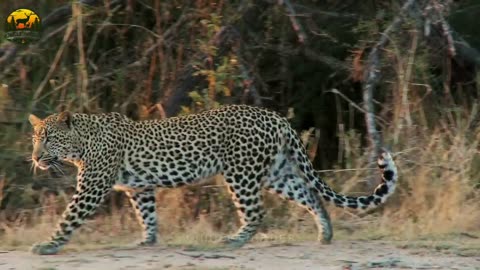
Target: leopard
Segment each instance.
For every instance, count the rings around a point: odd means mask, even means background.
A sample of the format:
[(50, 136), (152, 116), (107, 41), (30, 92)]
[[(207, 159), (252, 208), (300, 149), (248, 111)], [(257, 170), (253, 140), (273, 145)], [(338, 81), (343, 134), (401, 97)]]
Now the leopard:
[(249, 242), (258, 230), (266, 213), (264, 202), (265, 193), (270, 192), (297, 204), (313, 216), (318, 232), (318, 242), (326, 244), (332, 243), (333, 231), (330, 217), (324, 206), (324, 201), (332, 203), (338, 207), (356, 209), (362, 211), (374, 208), (384, 203), (394, 192), (398, 176), (397, 168), (389, 151), (382, 148), (377, 161), (381, 179), (371, 195), (347, 196), (336, 192), (320, 178), (319, 172), (315, 170), (297, 131), (290, 125), (289, 120), (273, 110), (247, 105), (225, 105), (217, 108), (180, 116), (149, 120), (135, 120), (116, 112), (90, 114), (65, 111), (52, 114), (42, 119), (30, 113), (28, 119), (33, 128), (32, 137), (32, 165), (42, 170), (54, 169), (67, 163), (72, 164), (77, 168), (76, 189), (53, 233), (47, 241), (36, 243), (31, 247), (31, 252), (40, 255), (56, 254), (69, 242), (73, 233), (93, 214), (113, 189), (123, 191), (133, 207), (142, 230), (142, 240), (136, 243), (140, 246), (149, 246), (157, 244), (156, 188), (173, 188), (193, 184), (216, 175), (222, 175), (226, 188), (231, 195), (241, 223), (237, 232), (220, 240), (225, 246), (238, 248)]

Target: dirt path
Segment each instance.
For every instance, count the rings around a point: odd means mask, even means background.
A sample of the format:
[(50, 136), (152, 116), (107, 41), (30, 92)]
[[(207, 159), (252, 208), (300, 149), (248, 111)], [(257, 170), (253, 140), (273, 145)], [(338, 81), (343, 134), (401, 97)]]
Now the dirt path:
[(79, 252), (67, 251), (59, 255), (49, 256), (36, 256), (24, 251), (0, 251), (0, 269), (68, 270), (75, 269), (143, 269), (147, 270), (160, 269), (264, 269), (284, 270), (297, 269), (392, 269), (469, 269), (476, 270), (480, 269), (480, 256), (463, 257), (452, 252), (437, 252), (424, 249), (401, 249), (391, 243), (371, 241), (367, 242), (335, 241), (333, 245), (325, 246), (314, 243), (303, 243), (296, 245), (279, 245), (253, 244), (243, 248), (231, 251), (188, 251), (183, 249), (158, 247), (127, 249), (115, 249)]

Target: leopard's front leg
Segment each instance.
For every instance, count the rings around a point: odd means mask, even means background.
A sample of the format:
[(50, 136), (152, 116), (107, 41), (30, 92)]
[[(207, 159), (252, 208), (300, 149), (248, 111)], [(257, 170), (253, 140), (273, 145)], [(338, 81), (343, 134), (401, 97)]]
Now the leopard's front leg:
[(70, 239), (75, 229), (79, 228), (84, 222), (87, 217), (94, 213), (100, 203), (101, 204), (111, 189), (111, 173), (107, 172), (102, 173), (94, 172), (94, 170), (80, 169), (77, 178), (77, 184), (76, 191), (71, 201), (64, 212), (61, 220), (58, 224), (56, 230), (49, 241), (36, 244), (32, 246), (31, 251), (36, 254), (45, 255), (56, 254)]

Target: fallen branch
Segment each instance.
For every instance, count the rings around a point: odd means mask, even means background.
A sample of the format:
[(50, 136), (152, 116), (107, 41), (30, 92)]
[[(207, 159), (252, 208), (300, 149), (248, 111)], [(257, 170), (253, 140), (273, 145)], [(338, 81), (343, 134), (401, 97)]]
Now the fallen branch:
[(223, 258), (234, 259), (237, 257), (232, 256), (219, 254), (215, 254), (207, 255), (202, 253), (198, 254), (189, 254), (181, 252), (174, 252), (181, 255), (190, 257), (195, 258), (213, 259), (218, 259)]
[(237, 257), (226, 255), (217, 254), (213, 254), (211, 255), (207, 255), (203, 256), (203, 258), (210, 259), (216, 259), (223, 258), (234, 259)]

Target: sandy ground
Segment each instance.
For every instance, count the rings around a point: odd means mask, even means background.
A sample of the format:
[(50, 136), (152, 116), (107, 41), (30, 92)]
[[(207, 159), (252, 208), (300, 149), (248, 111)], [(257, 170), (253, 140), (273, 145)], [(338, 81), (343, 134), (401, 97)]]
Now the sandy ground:
[(466, 257), (450, 252), (441, 252), (418, 248), (401, 248), (393, 243), (374, 241), (335, 241), (332, 245), (326, 246), (315, 243), (306, 243), (287, 245), (252, 244), (238, 250), (196, 251), (179, 248), (165, 247), (131, 248), (85, 251), (65, 251), (58, 255), (44, 256), (33, 255), (24, 251), (0, 251), (0, 269), (39, 269), (47, 270), (96, 269), (198, 269), (204, 270), (211, 269), (272, 269), (276, 270), (309, 269), (398, 269), (480, 269), (480, 254)]

